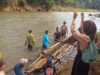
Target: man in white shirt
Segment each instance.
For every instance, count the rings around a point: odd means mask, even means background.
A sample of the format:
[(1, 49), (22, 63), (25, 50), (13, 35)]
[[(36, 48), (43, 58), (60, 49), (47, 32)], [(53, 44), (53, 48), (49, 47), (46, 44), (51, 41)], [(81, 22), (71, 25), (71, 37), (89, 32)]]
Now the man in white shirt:
[(68, 28), (66, 22), (64, 20), (63, 24), (60, 29), (61, 31), (62, 37), (66, 37), (66, 32), (68, 35)]
[(1, 58), (0, 61), (0, 75), (5, 75), (4, 71), (5, 67), (5, 63)]

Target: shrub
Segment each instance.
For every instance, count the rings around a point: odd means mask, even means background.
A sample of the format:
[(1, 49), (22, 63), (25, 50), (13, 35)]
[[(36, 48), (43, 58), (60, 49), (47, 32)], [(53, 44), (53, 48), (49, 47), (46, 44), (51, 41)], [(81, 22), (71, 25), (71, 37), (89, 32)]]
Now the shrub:
[(18, 4), (20, 7), (24, 7), (25, 5), (25, 0), (19, 0), (18, 3)]

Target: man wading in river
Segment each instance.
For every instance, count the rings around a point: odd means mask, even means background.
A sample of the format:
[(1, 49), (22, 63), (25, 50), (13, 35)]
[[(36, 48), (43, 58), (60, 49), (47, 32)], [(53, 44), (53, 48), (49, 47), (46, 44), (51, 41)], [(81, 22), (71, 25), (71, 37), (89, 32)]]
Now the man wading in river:
[(66, 37), (66, 32), (68, 35), (68, 28), (66, 22), (64, 20), (63, 24), (60, 29), (61, 31), (61, 33), (62, 37)]
[(42, 45), (44, 49), (46, 49), (49, 42), (50, 44), (51, 42), (48, 38), (48, 30), (46, 30), (44, 35), (43, 36)]
[(32, 30), (29, 30), (29, 35), (28, 33), (25, 43), (25, 47), (27, 45), (29, 50), (33, 51), (31, 50), (33, 50), (33, 45), (35, 45), (34, 39), (34, 35), (32, 34)]
[(59, 31), (59, 27), (56, 27), (56, 32), (54, 32), (54, 39), (55, 41), (59, 41), (61, 37), (61, 32)]

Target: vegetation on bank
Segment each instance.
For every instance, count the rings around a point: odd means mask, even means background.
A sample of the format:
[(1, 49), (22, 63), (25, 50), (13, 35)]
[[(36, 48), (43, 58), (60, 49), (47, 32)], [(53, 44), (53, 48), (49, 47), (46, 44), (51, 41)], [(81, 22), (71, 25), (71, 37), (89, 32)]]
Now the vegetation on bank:
[[(80, 11), (84, 11), (83, 10), (85, 11), (97, 11), (95, 10), (94, 9), (98, 9), (99, 9), (99, 6), (97, 6), (97, 8), (96, 7), (97, 3), (93, 0), (91, 0), (91, 3), (90, 0), (0, 0), (0, 8), (1, 10), (6, 8), (10, 8), (8, 9), (10, 10), (14, 11), (12, 10), (18, 11), (16, 10), (21, 11), (19, 10), (23, 11), (21, 10), (27, 11), (28, 8), (28, 11), (33, 10), (33, 11), (37, 9), (38, 11), (38, 9), (41, 10), (47, 10), (47, 11), (51, 9), (51, 10), (64, 11), (73, 11), (77, 9)], [(89, 6), (86, 5), (89, 4)], [(95, 6), (92, 5), (93, 3), (94, 5)], [(100, 1), (98, 2), (99, 4)], [(92, 7), (93, 9), (94, 10), (92, 10)], [(95, 0), (97, 1), (99, 0), (97, 0)]]
[(56, 11), (74, 11), (78, 10), (80, 12), (98, 12), (100, 10), (93, 9), (89, 9), (81, 8), (77, 8), (69, 6), (64, 7), (55, 5), (53, 5), (51, 9), (51, 10)]

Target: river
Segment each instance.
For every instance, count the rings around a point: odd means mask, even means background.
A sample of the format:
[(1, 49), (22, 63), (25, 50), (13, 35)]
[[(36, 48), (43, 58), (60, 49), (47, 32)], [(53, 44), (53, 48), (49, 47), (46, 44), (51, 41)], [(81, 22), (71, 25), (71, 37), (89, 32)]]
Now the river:
[[(26, 58), (30, 59), (35, 58), (36, 54), (37, 56), (38, 51), (42, 50), (41, 49), (42, 43), (42, 37), (44, 33), (45, 30), (49, 30), (49, 38), (53, 43), (53, 34), (55, 30), (56, 27), (60, 27), (62, 25), (63, 21), (66, 21), (68, 26), (69, 32), (69, 36), (71, 35), (70, 31), (70, 27), (73, 16), (72, 14), (74, 13), (71, 12), (0, 12), (0, 51), (2, 54), (3, 59), (6, 61), (6, 70), (8, 70), (14, 66), (15, 64), (19, 62), (20, 58)], [(36, 50), (33, 50), (33, 52), (28, 51), (25, 47), (24, 49), (25, 38), (26, 40), (26, 35), (28, 34), (28, 30), (29, 30), (32, 29), (33, 31), (34, 37), (35, 35)], [(85, 15), (85, 20), (90, 19), (94, 20), (96, 24), (98, 29), (100, 29), (100, 18), (92, 17), (90, 17), (88, 16), (89, 12), (86, 12)], [(81, 18), (80, 14), (77, 19), (76, 24), (77, 28), (79, 27)]]

